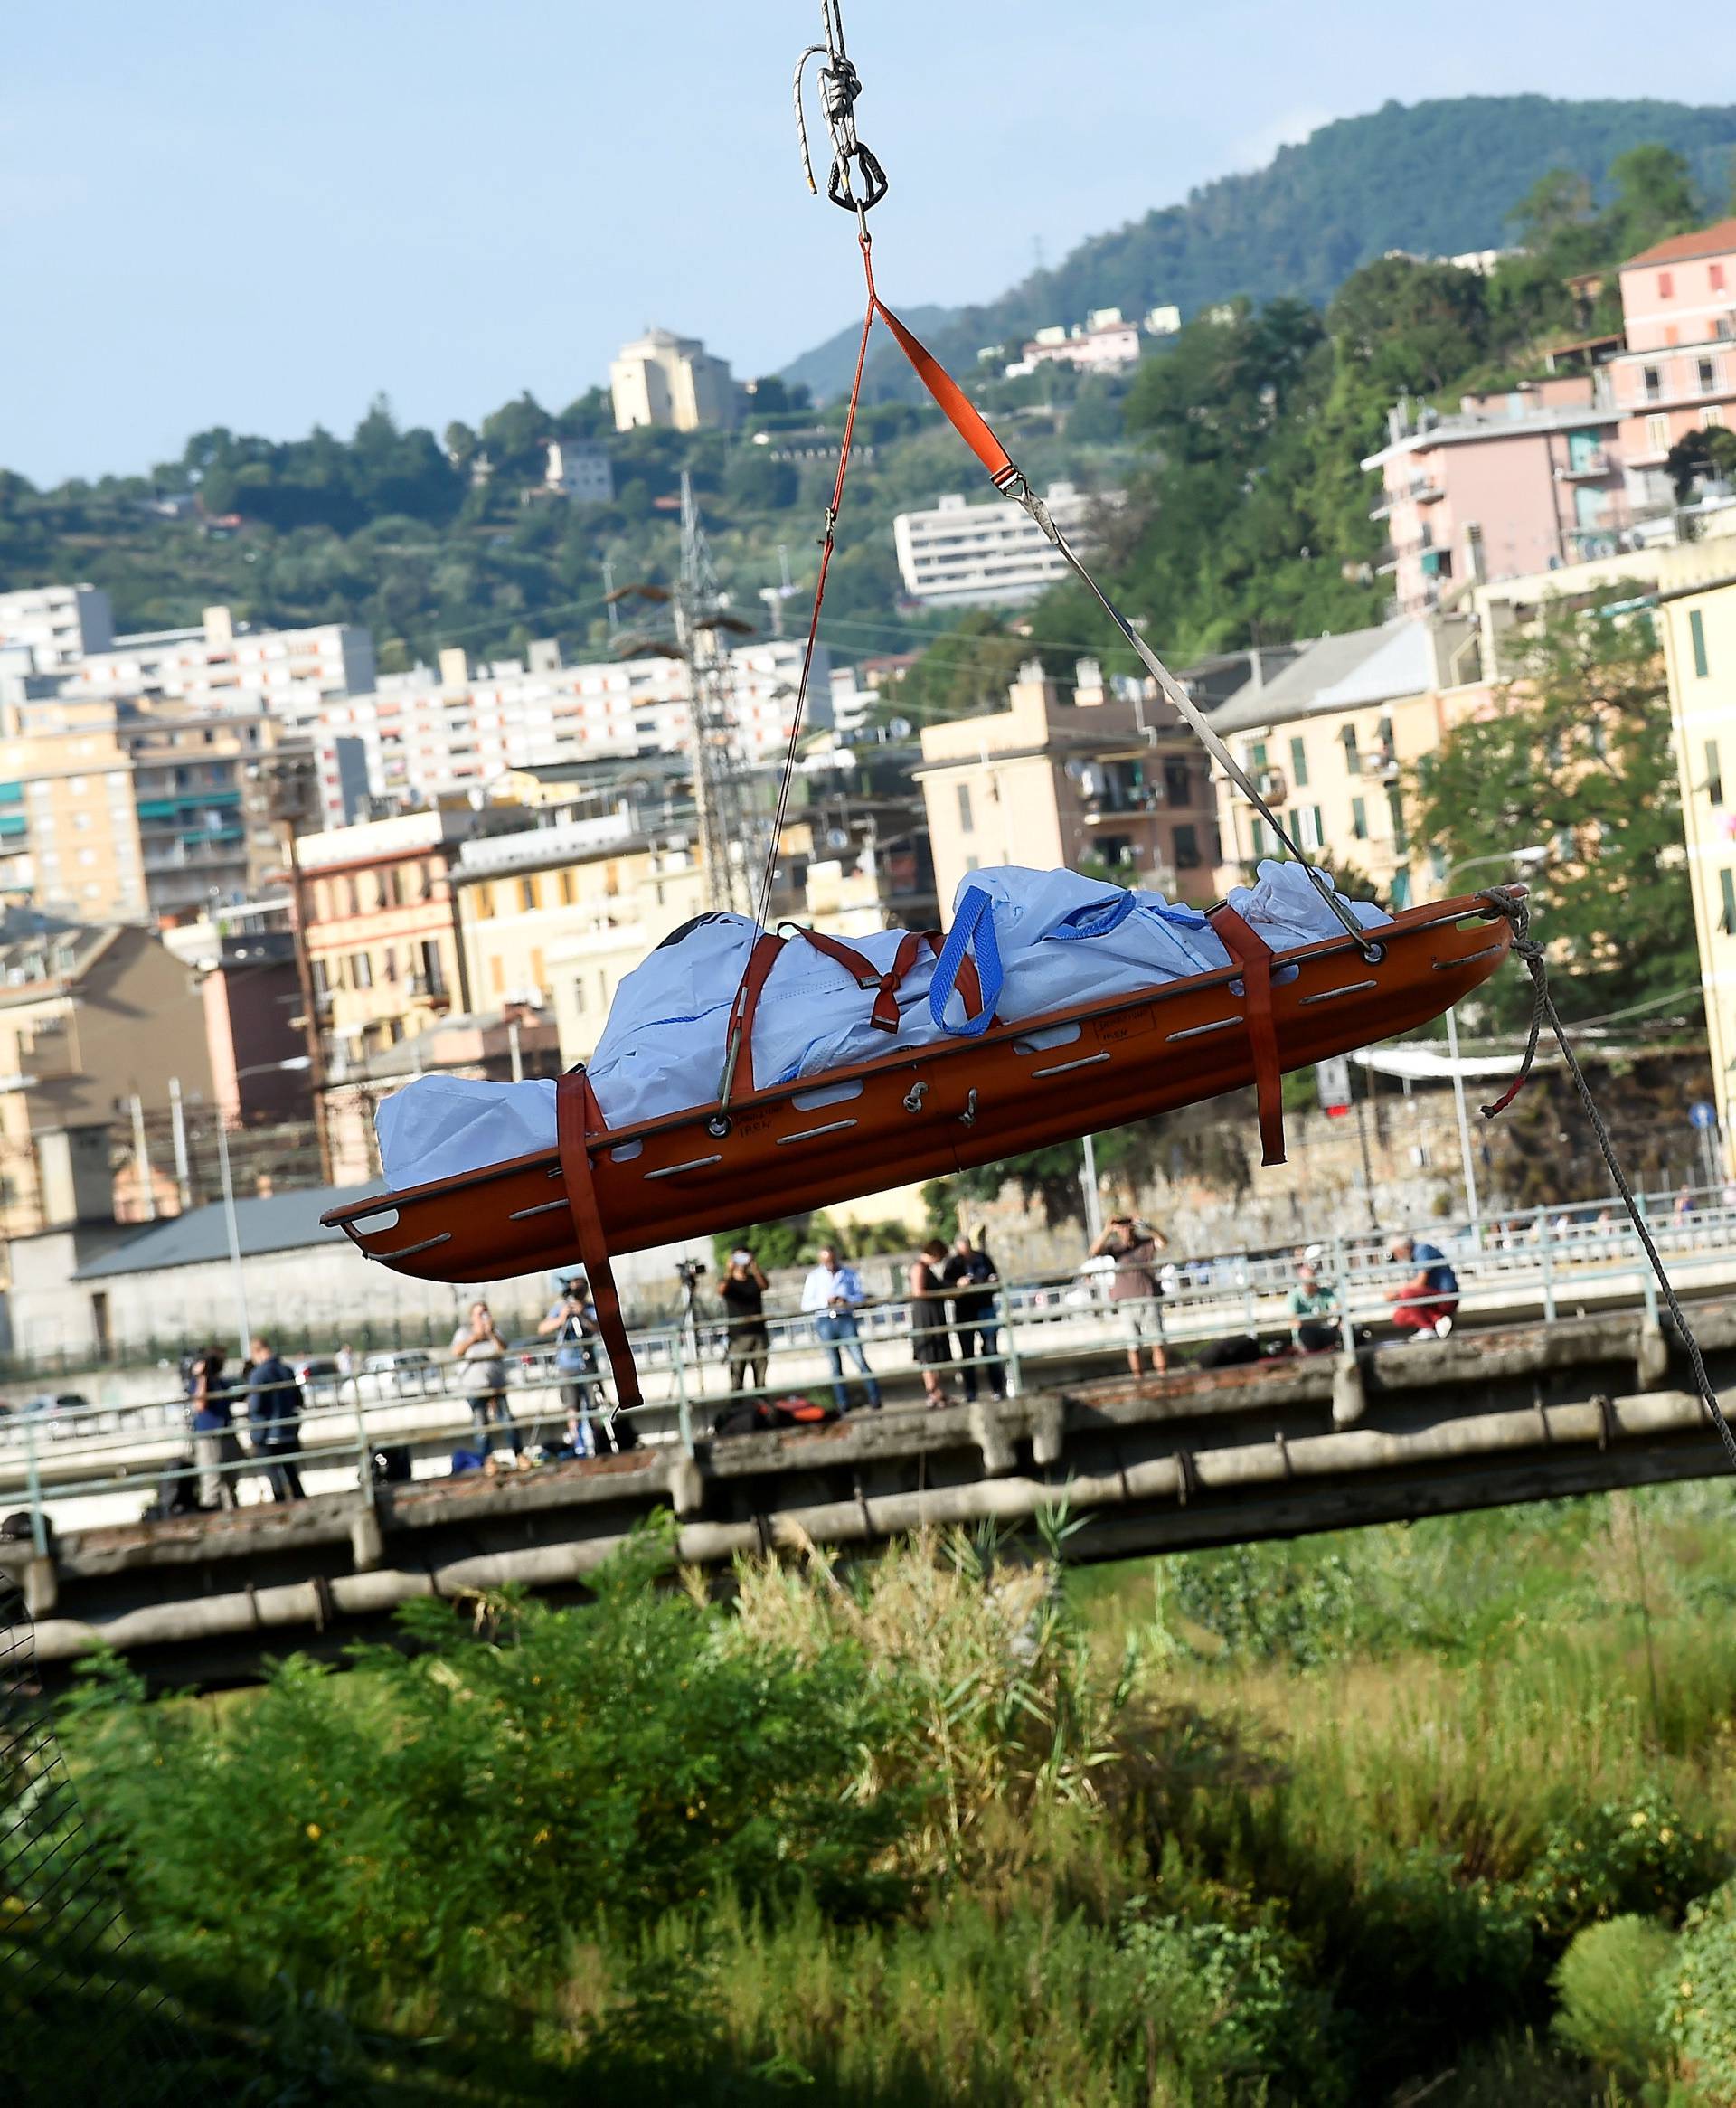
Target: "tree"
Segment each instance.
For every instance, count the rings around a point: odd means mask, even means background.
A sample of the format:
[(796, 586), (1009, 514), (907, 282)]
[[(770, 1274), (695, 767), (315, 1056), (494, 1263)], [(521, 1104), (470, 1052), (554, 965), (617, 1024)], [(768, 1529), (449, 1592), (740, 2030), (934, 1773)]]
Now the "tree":
[(1670, 450), (1665, 465), (1671, 477), (1678, 502), (1686, 503), (1691, 499), (1695, 485), (1710, 480), (1736, 481), (1736, 432), (1719, 426), (1695, 430), (1684, 436)]
[(1520, 245), (1534, 254), (1548, 251), (1564, 237), (1591, 226), (1597, 215), (1592, 186), (1583, 175), (1575, 170), (1557, 166), (1543, 175), (1509, 213), (1508, 222)]
[[(1595, 999), (1574, 1007), (1615, 1007), (1679, 989), (1697, 978), (1696, 953), (1664, 666), (1648, 618), (1611, 611), (1637, 589), (1617, 585), (1590, 610), (1552, 611), (1523, 651), (1516, 676), (1496, 687), (1490, 711), (1457, 725), (1414, 783), (1420, 838), (1452, 865), (1503, 856), (1531, 844), (1548, 845), (1553, 853), (1532, 884), (1537, 930), (1557, 969), (1593, 984)], [(1515, 1003), (1523, 992), (1515, 976), (1505, 983)]]
[(1485, 356), (1489, 340), (1486, 282), (1477, 272), (1393, 256), (1371, 263), (1347, 279), (1327, 309), (1326, 323), (1340, 354), (1386, 402), (1403, 392), (1438, 393)]
[(1656, 144), (1637, 147), (1613, 159), (1609, 174), (1616, 193), (1611, 216), (1619, 257), (1632, 256), (1659, 240), (1691, 228), (1698, 220), (1698, 205), (1691, 171), (1684, 156), (1671, 148)]

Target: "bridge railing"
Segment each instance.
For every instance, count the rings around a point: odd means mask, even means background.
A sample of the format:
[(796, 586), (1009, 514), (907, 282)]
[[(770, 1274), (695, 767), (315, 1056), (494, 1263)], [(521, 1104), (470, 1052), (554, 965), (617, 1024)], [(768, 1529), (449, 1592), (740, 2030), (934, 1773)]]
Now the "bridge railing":
[[(1109, 1301), (1106, 1271), (1038, 1277), (997, 1284), (989, 1352), (953, 1361), (942, 1373), (988, 1393), (1034, 1389), (1069, 1365), (1083, 1372), (1114, 1369), (1136, 1346), (1146, 1358), (1229, 1336), (1251, 1336), (1267, 1345), (1291, 1338), (1295, 1253), (1225, 1254), (1164, 1267), (1163, 1293), (1146, 1302)], [(134, 1519), (202, 1477), (249, 1502), (264, 1497), (269, 1455), (194, 1458), (189, 1400), (178, 1394), (146, 1402), (0, 1417), (0, 1508), (22, 1496), (39, 1546), (53, 1526)], [(309, 1384), (296, 1462), (310, 1491), (370, 1489), (381, 1452), (406, 1454), (416, 1475), (438, 1474), (498, 1444), (507, 1429), (478, 1423), (471, 1409), (476, 1367), (431, 1355), (380, 1356), (347, 1378)], [(1533, 1307), (1548, 1319), (1583, 1302), (1618, 1300), (1656, 1311), (1655, 1290), (1630, 1226), (1598, 1204), (1529, 1212), (1434, 1238), (1458, 1274), (1461, 1323)], [(647, 1400), (635, 1430), (646, 1442), (676, 1442), (691, 1450), (723, 1415), (759, 1401), (834, 1394), (830, 1355), (809, 1314), (769, 1315), (766, 1383), (753, 1390), (729, 1389), (729, 1326), (705, 1314), (635, 1334)], [(563, 1377), (552, 1339), (511, 1354), (505, 1393), (519, 1440), (549, 1454), (590, 1454), (606, 1442), (607, 1391), (601, 1376)], [(1342, 1344), (1349, 1345), (1392, 1317), (1392, 1292), (1416, 1270), (1373, 1239), (1329, 1241), (1312, 1248)], [(1736, 1263), (1736, 1209), (1716, 1206), (1657, 1208), (1653, 1232), (1675, 1279), (1691, 1292)], [(909, 1301), (887, 1298), (856, 1313), (861, 1343), (877, 1380), (896, 1394), (914, 1393)], [(846, 1359), (846, 1399), (860, 1405), (863, 1385)], [(246, 1437), (244, 1400), (236, 1394), (237, 1435)]]

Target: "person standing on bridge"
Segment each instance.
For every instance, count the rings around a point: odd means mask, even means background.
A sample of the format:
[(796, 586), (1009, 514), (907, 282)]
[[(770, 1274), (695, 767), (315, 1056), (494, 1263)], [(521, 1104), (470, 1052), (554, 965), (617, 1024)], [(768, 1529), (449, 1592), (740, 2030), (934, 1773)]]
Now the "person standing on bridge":
[(262, 1459), (274, 1501), (282, 1503), (305, 1498), (296, 1458), (299, 1449), (299, 1426), (305, 1400), (293, 1373), (263, 1338), (255, 1337), (250, 1343), (250, 1368), (247, 1378), (250, 1437), (254, 1454)]
[(844, 1357), (847, 1352), (862, 1375), (869, 1408), (879, 1410), (882, 1401), (880, 1386), (870, 1368), (861, 1342), (856, 1313), (868, 1299), (858, 1271), (844, 1262), (836, 1247), (828, 1243), (819, 1250), (818, 1262), (806, 1276), (802, 1296), (802, 1310), (814, 1316), (816, 1335), (826, 1347), (830, 1364), (835, 1404), (840, 1415), (848, 1410), (849, 1399), (844, 1375)]
[(1458, 1305), (1458, 1285), (1454, 1270), (1436, 1245), (1406, 1234), (1394, 1240), (1390, 1249), (1392, 1261), (1407, 1269), (1406, 1278), (1388, 1292), (1388, 1300), (1393, 1304), (1392, 1323), (1401, 1332), (1417, 1339), (1445, 1338), (1451, 1331)]
[(192, 1425), (200, 1508), (207, 1511), (238, 1506), (237, 1479), (234, 1470), (224, 1469), (243, 1462), (242, 1451), (233, 1430), (233, 1396), (224, 1376), (225, 1353), (215, 1342), (194, 1356), (192, 1374)]
[(507, 1344), (500, 1336), (486, 1303), (479, 1300), (470, 1307), (467, 1322), (455, 1331), (451, 1351), (454, 1358), (465, 1365), (467, 1396), (479, 1447), (486, 1456), (490, 1450), (489, 1428), (492, 1421), (506, 1427), (514, 1458), (523, 1458), (524, 1442), (505, 1396)]
[(1142, 1348), (1148, 1348), (1153, 1374), (1165, 1373), (1167, 1362), (1155, 1270), (1156, 1252), (1168, 1246), (1166, 1236), (1142, 1219), (1126, 1214), (1112, 1216), (1090, 1248), (1090, 1257), (1109, 1256), (1114, 1262), (1108, 1294), (1126, 1325), (1129, 1369), (1136, 1377), (1143, 1375)]
[(719, 1284), (719, 1296), (724, 1307), (727, 1322), (726, 1337), (730, 1389), (736, 1394), (748, 1387), (757, 1392), (766, 1388), (769, 1345), (763, 1301), (769, 1281), (752, 1251), (744, 1247), (734, 1250)]
[(1004, 1364), (995, 1357), (998, 1337), (995, 1318), (995, 1289), (999, 1278), (995, 1265), (981, 1242), (961, 1229), (944, 1270), (944, 1279), (952, 1290), (951, 1315), (967, 1403), (976, 1400), (979, 1373), (985, 1375), (991, 1394), (1000, 1399), (1005, 1396), (1005, 1376)]
[(952, 1341), (947, 1328), (946, 1281), (941, 1270), (948, 1253), (944, 1243), (936, 1237), (926, 1242), (906, 1274), (910, 1298), (912, 1356), (920, 1372), (927, 1404), (933, 1409), (948, 1404), (946, 1374), (952, 1362)]

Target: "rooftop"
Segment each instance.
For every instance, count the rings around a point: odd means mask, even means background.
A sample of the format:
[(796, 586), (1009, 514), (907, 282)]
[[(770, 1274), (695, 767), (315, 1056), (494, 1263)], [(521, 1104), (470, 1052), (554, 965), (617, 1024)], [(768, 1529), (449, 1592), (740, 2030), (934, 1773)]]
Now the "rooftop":
[(1436, 675), (1431, 637), (1426, 622), (1402, 621), (1319, 638), (1266, 685), (1241, 693), (1212, 715), (1212, 728), (1222, 736), (1328, 711), (1377, 703), (1425, 691), (1434, 684)]
[[(224, 1208), (212, 1204), (151, 1225), (78, 1270), (75, 1280), (99, 1280), (187, 1265), (226, 1262), (230, 1256)], [(235, 1212), (240, 1253), (245, 1258), (342, 1241), (343, 1231), (323, 1226), (318, 1217), (327, 1210), (384, 1189), (378, 1181), (361, 1186), (308, 1188), (236, 1200)]]
[(1619, 268), (1625, 270), (1645, 266), (1666, 264), (1736, 252), (1736, 216), (1731, 216), (1696, 232), (1671, 237), (1626, 260)]

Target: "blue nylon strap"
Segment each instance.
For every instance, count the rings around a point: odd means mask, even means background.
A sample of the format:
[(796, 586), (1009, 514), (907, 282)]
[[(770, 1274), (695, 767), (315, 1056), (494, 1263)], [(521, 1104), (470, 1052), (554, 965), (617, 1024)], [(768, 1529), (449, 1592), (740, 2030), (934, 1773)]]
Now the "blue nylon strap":
[[(961, 1036), (977, 1036), (986, 1031), (993, 1019), (1003, 987), (1004, 974), (995, 931), (993, 898), (983, 887), (967, 886), (933, 971), (929, 994), (930, 1015), (937, 1029)], [(955, 1026), (947, 1022), (947, 1006), (956, 989), (957, 977), (973, 941), (982, 997), (977, 1014)]]

